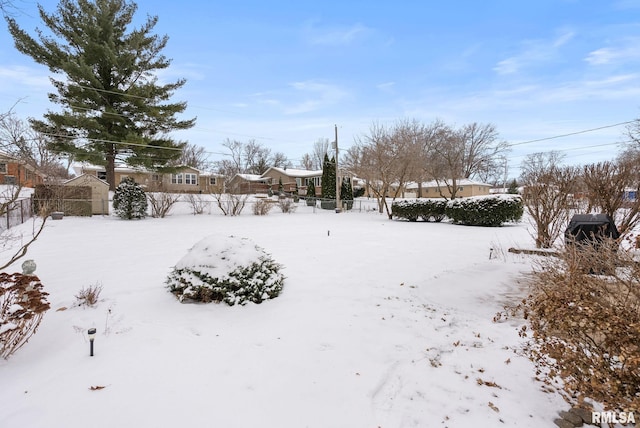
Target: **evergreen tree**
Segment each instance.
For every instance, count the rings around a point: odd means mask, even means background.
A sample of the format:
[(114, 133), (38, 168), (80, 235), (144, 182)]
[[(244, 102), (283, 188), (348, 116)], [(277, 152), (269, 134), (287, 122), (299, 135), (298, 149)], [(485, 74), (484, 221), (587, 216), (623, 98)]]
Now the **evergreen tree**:
[(307, 199), (316, 197), (315, 184), (312, 178), (307, 181), (307, 190), (306, 195)]
[(171, 61), (161, 54), (168, 41), (167, 35), (160, 37), (151, 33), (158, 20), (157, 16), (149, 16), (139, 28), (132, 27), (137, 5), (126, 0), (61, 0), (55, 13), (47, 13), (42, 5), (38, 5), (40, 18), (52, 35), (36, 30), (37, 39), (21, 29), (13, 18), (7, 17), (8, 27), (18, 50), (49, 68), (56, 93), (49, 94), (50, 100), (61, 107), (60, 111), (48, 111), (42, 120), (32, 120), (33, 127), (48, 137), (50, 149), (54, 152), (71, 156), (77, 160), (105, 166), (110, 189), (115, 190), (115, 162), (118, 155), (125, 156), (128, 164), (158, 169), (180, 157), (184, 143), (176, 142), (167, 136), (170, 131), (191, 128), (196, 119), (178, 120), (175, 116), (186, 111), (186, 102), (166, 102), (186, 81), (181, 79), (171, 83), (159, 84), (155, 72), (166, 69)]
[(330, 161), (326, 153), (323, 164), (323, 170), (321, 187), (322, 191), (322, 199), (336, 199), (336, 181), (335, 160), (333, 157)]
[(508, 188), (507, 191), (508, 194), (517, 194), (519, 193), (518, 184), (515, 178), (510, 183)]
[(343, 177), (340, 193), (341, 197), (341, 201), (347, 204), (346, 205), (347, 209), (351, 209), (353, 206), (353, 201), (354, 197), (352, 188), (351, 181), (348, 177)]
[(145, 217), (147, 213), (147, 206), (148, 204), (146, 195), (143, 189), (130, 177), (126, 177), (117, 187), (114, 193), (113, 204), (114, 210), (120, 218), (129, 220), (132, 219), (140, 219)]

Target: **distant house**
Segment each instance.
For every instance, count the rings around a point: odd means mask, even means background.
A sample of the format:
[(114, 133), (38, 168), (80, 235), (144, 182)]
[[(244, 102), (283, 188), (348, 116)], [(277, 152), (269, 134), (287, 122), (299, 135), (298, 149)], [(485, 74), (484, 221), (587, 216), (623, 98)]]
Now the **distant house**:
[(309, 170), (285, 168), (269, 167), (260, 177), (269, 179), (273, 190), (276, 191), (281, 180), (283, 187), (283, 191), (287, 193), (292, 193), (298, 190), (298, 194), (302, 196), (306, 195), (307, 188), (309, 183), (313, 183), (318, 196), (321, 192), (321, 186), (322, 170)]
[(227, 192), (234, 194), (246, 194), (267, 193), (270, 188), (270, 179), (262, 177), (261, 175), (251, 174), (235, 174), (228, 182), (226, 188)]
[(40, 173), (33, 167), (29, 165), (25, 162), (13, 156), (6, 153), (0, 152), (0, 184), (18, 185), (20, 186), (34, 188), (35, 186), (44, 183), (45, 175)]
[[(177, 167), (173, 173), (164, 173), (147, 170), (143, 168), (131, 167), (125, 164), (121, 164), (115, 167), (115, 182), (120, 183), (124, 178), (129, 177), (149, 191), (162, 191), (172, 193), (221, 193), (224, 188), (224, 179), (220, 175), (204, 172), (188, 166)], [(80, 163), (73, 166), (74, 171), (79, 175), (86, 174), (93, 175), (102, 180), (106, 180), (106, 169), (102, 166), (98, 166), (84, 163)]]
[[(406, 192), (411, 194), (404, 197), (431, 198), (438, 198), (443, 197), (450, 198), (452, 193), (450, 187), (453, 185), (452, 180), (441, 180), (437, 181), (432, 181), (419, 183), (413, 182), (407, 183), (404, 187)], [(456, 182), (456, 197), (464, 197), (488, 195), (492, 186), (488, 184), (468, 179), (458, 179)]]

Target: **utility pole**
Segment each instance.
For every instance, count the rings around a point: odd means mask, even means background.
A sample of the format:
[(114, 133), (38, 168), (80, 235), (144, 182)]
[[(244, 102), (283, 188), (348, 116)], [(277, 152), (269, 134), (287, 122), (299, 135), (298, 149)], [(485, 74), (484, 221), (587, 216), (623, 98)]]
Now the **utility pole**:
[(336, 153), (335, 158), (335, 164), (336, 186), (336, 207), (335, 209), (336, 213), (340, 213), (341, 211), (340, 195), (341, 185), (341, 181), (339, 178), (339, 174), (338, 159), (339, 155), (338, 142), (338, 132), (337, 125), (333, 125), (335, 126), (335, 149)]

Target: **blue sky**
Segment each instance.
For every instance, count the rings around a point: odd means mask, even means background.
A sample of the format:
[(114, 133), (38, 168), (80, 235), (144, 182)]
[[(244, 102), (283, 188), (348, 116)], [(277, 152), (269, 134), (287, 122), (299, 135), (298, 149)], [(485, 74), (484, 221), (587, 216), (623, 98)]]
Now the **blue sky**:
[[(475, 122), (495, 124), (502, 139), (514, 144), (509, 160), (511, 177), (517, 175), (517, 167), (527, 153), (562, 149), (568, 163), (579, 164), (614, 158), (624, 137), (624, 125), (610, 126), (640, 118), (640, 0), (547, 0), (525, 1), (501, 0), (417, 1), (325, 1), (321, 2), (257, 1), (183, 1), (139, 0), (137, 17), (142, 21), (147, 14), (159, 16), (156, 33), (170, 36), (165, 54), (174, 61), (159, 77), (168, 81), (183, 77), (188, 81), (173, 99), (188, 101), (187, 116), (198, 118), (195, 128), (177, 133), (175, 137), (207, 148), (213, 161), (224, 157), (222, 143), (226, 139), (255, 140), (297, 162), (320, 137), (333, 140), (334, 124), (338, 126), (340, 148), (347, 148), (375, 122), (389, 125), (400, 119), (416, 119), (427, 124), (438, 118), (454, 126)], [(45, 94), (51, 90), (46, 69), (16, 51), (5, 25), (0, 31), (0, 108), (4, 111), (20, 99), (15, 111), (21, 116), (38, 116), (51, 107)], [(38, 20), (35, 1), (15, 0), (20, 10), (13, 14), (24, 29), (44, 28)], [(599, 131), (530, 143), (535, 140), (602, 127)], [(43, 1), (46, 10), (53, 11), (58, 2)]]

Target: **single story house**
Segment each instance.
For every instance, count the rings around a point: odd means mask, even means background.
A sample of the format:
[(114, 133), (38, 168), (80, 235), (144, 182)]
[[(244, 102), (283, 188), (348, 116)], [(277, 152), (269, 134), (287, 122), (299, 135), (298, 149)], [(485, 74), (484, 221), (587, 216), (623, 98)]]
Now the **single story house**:
[(46, 176), (38, 171), (33, 167), (25, 162), (13, 156), (6, 153), (0, 152), (0, 184), (16, 185), (33, 188), (39, 184), (43, 184)]
[(267, 193), (271, 187), (270, 180), (269, 178), (265, 178), (260, 175), (252, 174), (236, 174), (227, 182), (226, 189), (228, 193), (235, 194), (246, 194)]
[[(451, 191), (450, 187), (453, 185), (452, 180), (435, 180), (421, 183), (413, 182), (409, 182), (404, 187), (406, 195), (401, 197), (434, 198), (444, 197), (451, 198)], [(465, 197), (489, 195), (492, 185), (468, 179), (457, 179), (456, 184), (457, 188), (456, 193), (456, 197)]]
[(283, 185), (283, 192), (292, 193), (298, 190), (298, 194), (302, 196), (306, 195), (308, 183), (312, 182), (315, 185), (316, 195), (320, 195), (321, 191), (321, 186), (322, 170), (309, 170), (286, 168), (270, 167), (260, 177), (268, 179), (273, 191), (277, 191), (277, 187), (281, 181)]

